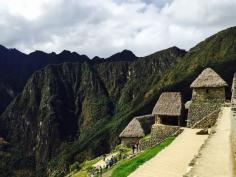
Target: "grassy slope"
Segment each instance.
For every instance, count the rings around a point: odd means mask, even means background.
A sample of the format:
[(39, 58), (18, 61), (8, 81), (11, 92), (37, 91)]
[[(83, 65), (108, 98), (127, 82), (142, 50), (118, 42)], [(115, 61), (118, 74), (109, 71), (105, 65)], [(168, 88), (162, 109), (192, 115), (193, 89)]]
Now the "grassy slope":
[(164, 141), (160, 144), (147, 150), (133, 158), (126, 160), (118, 164), (113, 171), (111, 177), (125, 177), (127, 176), (137, 169), (140, 165), (144, 164), (144, 163), (152, 158), (158, 153), (172, 142), (175, 138), (176, 137), (170, 137)]

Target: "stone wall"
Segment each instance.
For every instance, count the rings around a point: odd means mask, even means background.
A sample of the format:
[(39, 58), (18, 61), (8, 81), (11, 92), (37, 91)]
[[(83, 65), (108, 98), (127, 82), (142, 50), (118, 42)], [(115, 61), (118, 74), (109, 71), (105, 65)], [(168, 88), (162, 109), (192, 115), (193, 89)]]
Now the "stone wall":
[(234, 172), (236, 176), (236, 125), (235, 127), (236, 123), (236, 107), (234, 108), (232, 108), (232, 115), (233, 113), (232, 117), (231, 122), (232, 120), (231, 125), (231, 136), (232, 152), (234, 153), (231, 153), (235, 156), (233, 156), (234, 164)]
[(218, 109), (209, 114), (199, 121), (194, 124), (191, 128), (208, 128), (213, 126), (216, 122), (219, 115), (220, 109)]
[(140, 150), (147, 149), (145, 148), (151, 147), (157, 144), (158, 144), (163, 141), (167, 138), (174, 135), (177, 135), (182, 132), (181, 131), (179, 126), (172, 126), (159, 124), (155, 124), (152, 126), (151, 137), (149, 140), (144, 141), (140, 141)]
[(193, 89), (192, 98), (193, 101), (198, 101), (213, 100), (217, 99), (221, 100), (225, 100), (225, 88), (223, 87), (219, 87), (221, 88), (195, 88)]
[(196, 123), (200, 121), (202, 119), (207, 116), (214, 111), (219, 110), (223, 102), (222, 100), (207, 100), (205, 101), (193, 101), (190, 106), (188, 111), (187, 126), (187, 127), (191, 127)]
[(132, 147), (132, 145), (137, 143), (140, 139), (140, 138), (127, 137), (123, 137), (121, 140), (121, 144), (128, 147)]
[(236, 102), (236, 73), (234, 73), (234, 76), (232, 86), (232, 95), (231, 100), (232, 106), (231, 110), (232, 108), (232, 112), (231, 127), (231, 139), (232, 149), (234, 168), (234, 174), (236, 177), (236, 125), (235, 127), (236, 123), (236, 104), (235, 106)]
[(234, 105), (236, 102), (236, 73), (234, 73), (234, 78), (233, 79), (231, 91), (232, 91), (231, 101)]

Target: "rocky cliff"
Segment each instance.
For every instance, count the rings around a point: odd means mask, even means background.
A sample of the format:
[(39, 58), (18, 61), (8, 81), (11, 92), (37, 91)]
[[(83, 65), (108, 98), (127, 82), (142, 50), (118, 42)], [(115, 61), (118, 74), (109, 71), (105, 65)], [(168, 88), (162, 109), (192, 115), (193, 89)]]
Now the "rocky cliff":
[(89, 61), (88, 57), (84, 55), (80, 55), (74, 52), (72, 53), (68, 51), (64, 51), (59, 54), (53, 53), (45, 53), (41, 51), (36, 51), (31, 53), (27, 55), (15, 49), (8, 49), (0, 45), (0, 101), (1, 99), (0, 108), (0, 113), (2, 113), (6, 107), (15, 97), (17, 95), (22, 91), (27, 81), (32, 73), (50, 64), (57, 64), (67, 62), (76, 62)]

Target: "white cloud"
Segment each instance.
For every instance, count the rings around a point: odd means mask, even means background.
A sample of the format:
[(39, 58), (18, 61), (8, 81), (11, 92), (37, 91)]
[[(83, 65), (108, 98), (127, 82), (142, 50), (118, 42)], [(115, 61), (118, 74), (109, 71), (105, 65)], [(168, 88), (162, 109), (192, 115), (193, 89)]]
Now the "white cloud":
[(9, 47), (14, 47), (26, 52), (30, 52), (39, 49), (49, 52), (54, 51), (59, 52), (65, 49), (75, 51), (81, 54), (86, 54), (92, 57), (96, 55), (106, 57), (119, 51), (125, 49), (129, 49), (139, 56), (147, 55), (158, 50), (166, 48), (175, 45), (182, 48), (189, 49), (208, 36), (218, 31), (236, 24), (236, 0), (169, 0), (76, 0), (7, 0), (0, 0), (0, 43)]

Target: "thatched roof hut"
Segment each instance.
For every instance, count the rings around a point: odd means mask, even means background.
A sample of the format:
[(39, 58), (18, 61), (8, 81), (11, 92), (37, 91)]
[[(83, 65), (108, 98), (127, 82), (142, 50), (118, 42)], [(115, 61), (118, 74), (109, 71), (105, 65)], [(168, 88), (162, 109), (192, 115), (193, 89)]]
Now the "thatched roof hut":
[(197, 122), (201, 121), (203, 117), (205, 117), (209, 115), (220, 107), (221, 107), (224, 102), (226, 98), (225, 89), (228, 85), (227, 84), (215, 71), (210, 68), (206, 68), (192, 83), (190, 87), (192, 88), (192, 97), (189, 107), (188, 105), (188, 110), (187, 127), (191, 127)]
[(181, 116), (182, 110), (182, 97), (180, 92), (166, 92), (162, 93), (157, 102), (152, 112), (152, 114), (163, 116)]
[(206, 68), (206, 69), (202, 71), (202, 72), (193, 82), (190, 87), (193, 88), (207, 88), (220, 87), (224, 87), (228, 86), (226, 82), (213, 70), (210, 68)]
[(154, 124), (155, 120), (154, 116), (152, 115), (147, 115), (143, 116), (135, 117), (133, 119), (126, 127), (121, 133), (119, 136), (119, 137), (124, 138), (139, 138), (143, 137), (151, 131), (151, 126)]

